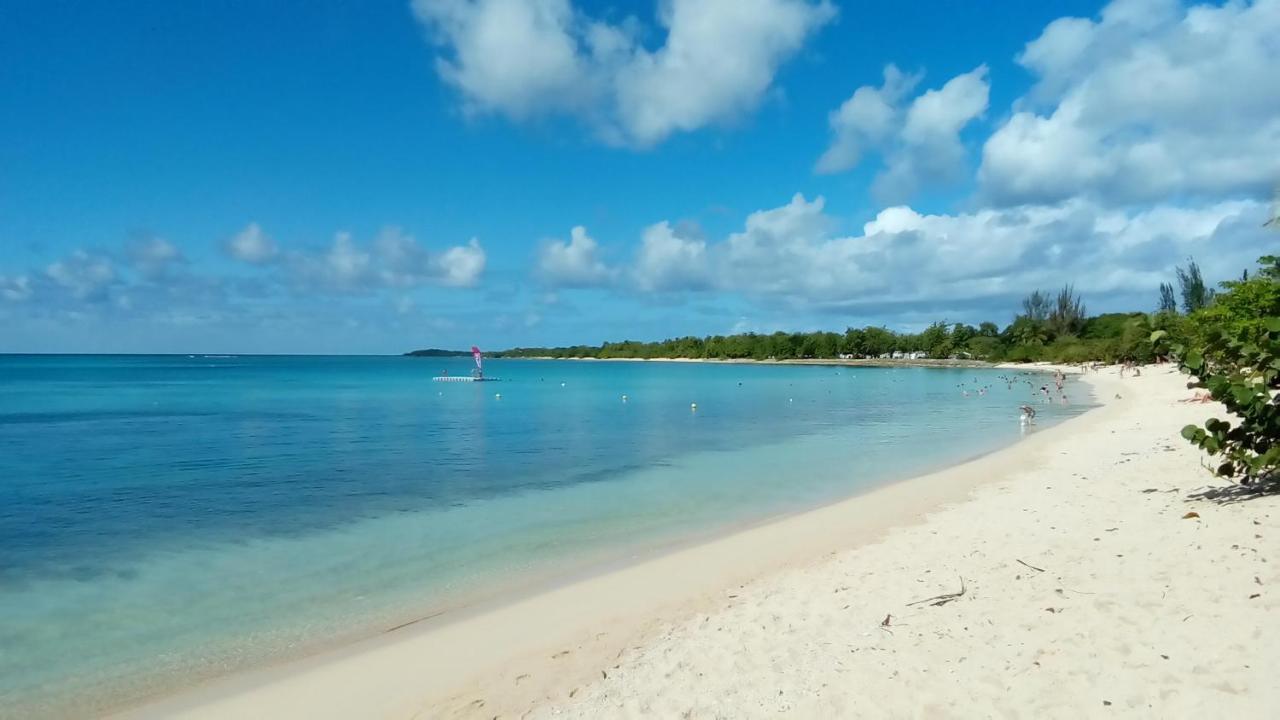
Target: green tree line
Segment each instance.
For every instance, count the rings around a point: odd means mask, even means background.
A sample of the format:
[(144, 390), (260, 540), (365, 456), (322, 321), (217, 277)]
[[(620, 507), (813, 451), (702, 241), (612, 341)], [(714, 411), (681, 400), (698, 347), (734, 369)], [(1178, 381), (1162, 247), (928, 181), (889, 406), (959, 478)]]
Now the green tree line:
[(1221, 283), (1221, 293), (1208, 286), (1193, 259), (1184, 267), (1178, 267), (1170, 282), (1159, 285), (1155, 312), (1088, 314), (1083, 299), (1070, 284), (1051, 294), (1036, 290), (1021, 300), (1021, 312), (1003, 329), (991, 321), (978, 324), (936, 322), (919, 332), (897, 332), (881, 326), (849, 327), (843, 333), (825, 332), (686, 336), (654, 342), (626, 341), (552, 348), (516, 348), (495, 353), (495, 357), (614, 358), (649, 359), (664, 358), (769, 360), (902, 357), (971, 359), (1020, 362), (1043, 361), (1074, 363), (1093, 361), (1149, 363), (1160, 358), (1150, 336), (1157, 331), (1180, 342), (1194, 342), (1211, 326), (1254, 323), (1269, 299), (1274, 282), (1261, 273), (1245, 271), (1240, 280)]

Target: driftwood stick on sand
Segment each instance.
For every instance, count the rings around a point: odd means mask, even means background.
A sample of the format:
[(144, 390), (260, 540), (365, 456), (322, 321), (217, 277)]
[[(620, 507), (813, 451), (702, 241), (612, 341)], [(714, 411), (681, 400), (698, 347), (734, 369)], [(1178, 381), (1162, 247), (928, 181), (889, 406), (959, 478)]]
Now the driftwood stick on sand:
[(965, 582), (961, 575), (960, 580), (960, 591), (953, 593), (948, 593), (908, 603), (907, 606), (910, 606), (927, 603), (931, 606), (942, 606), (963, 596), (966, 591)]
[(1015, 558), (1016, 562), (1017, 562), (1029, 568), (1038, 572), (1045, 572), (1045, 570), (1041, 568), (1031, 565), (1020, 559)]

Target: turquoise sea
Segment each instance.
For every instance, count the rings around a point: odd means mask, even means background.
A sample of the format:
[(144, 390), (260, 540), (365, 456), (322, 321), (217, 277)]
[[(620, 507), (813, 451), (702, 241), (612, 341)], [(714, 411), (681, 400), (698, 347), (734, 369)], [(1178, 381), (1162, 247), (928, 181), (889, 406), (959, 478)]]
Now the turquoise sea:
[[(1009, 371), (979, 370), (511, 360), (486, 364), (496, 383), (432, 383), (433, 374), (467, 374), (470, 358), (206, 356), (0, 356), (0, 717), (83, 715), (209, 676), (288, 657), (621, 560), (626, 557), (820, 504), (1005, 446), (1021, 438), (1017, 405), (1037, 398), (1026, 377), (1008, 387)], [(1073, 405), (1040, 405), (1040, 429), (1088, 407), (1083, 388), (1069, 384)]]

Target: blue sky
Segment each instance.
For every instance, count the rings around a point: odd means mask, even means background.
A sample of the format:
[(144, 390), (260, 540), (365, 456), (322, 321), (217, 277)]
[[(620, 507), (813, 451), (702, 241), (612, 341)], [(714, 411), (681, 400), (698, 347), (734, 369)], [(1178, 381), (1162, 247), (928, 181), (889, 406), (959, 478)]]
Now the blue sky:
[(1008, 322), (1021, 294), (1074, 281), (1092, 310), (1148, 309), (1174, 265), (1195, 254), (1212, 278), (1233, 276), (1276, 241), (1261, 230), (1280, 171), (1280, 0), (1185, 6), (1173, 0), (1118, 0), (1112, 3), (865, 3), (812, 0), (424, 0), (387, 2), (83, 3), (20, 1), (0, 8), (0, 336), (0, 352), (398, 352), (412, 348), (560, 344), (743, 331), (834, 329), (872, 323), (911, 329), (934, 320)]

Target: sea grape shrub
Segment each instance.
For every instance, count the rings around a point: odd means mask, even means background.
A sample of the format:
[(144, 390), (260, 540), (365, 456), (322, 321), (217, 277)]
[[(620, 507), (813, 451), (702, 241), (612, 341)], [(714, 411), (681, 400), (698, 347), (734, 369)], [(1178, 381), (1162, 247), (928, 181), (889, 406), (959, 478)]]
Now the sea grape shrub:
[[(1215, 469), (1217, 475), (1247, 485), (1275, 480), (1280, 464), (1280, 317), (1264, 317), (1257, 326), (1232, 332), (1219, 328), (1205, 331), (1203, 345), (1189, 350), (1177, 344), (1171, 348), (1182, 371), (1193, 376), (1187, 387), (1206, 389), (1213, 399), (1223, 404), (1236, 421), (1211, 418), (1202, 426), (1188, 425), (1182, 429), (1182, 436), (1203, 450), (1218, 463)], [(1153, 343), (1161, 343), (1165, 338), (1158, 330), (1152, 337)]]

